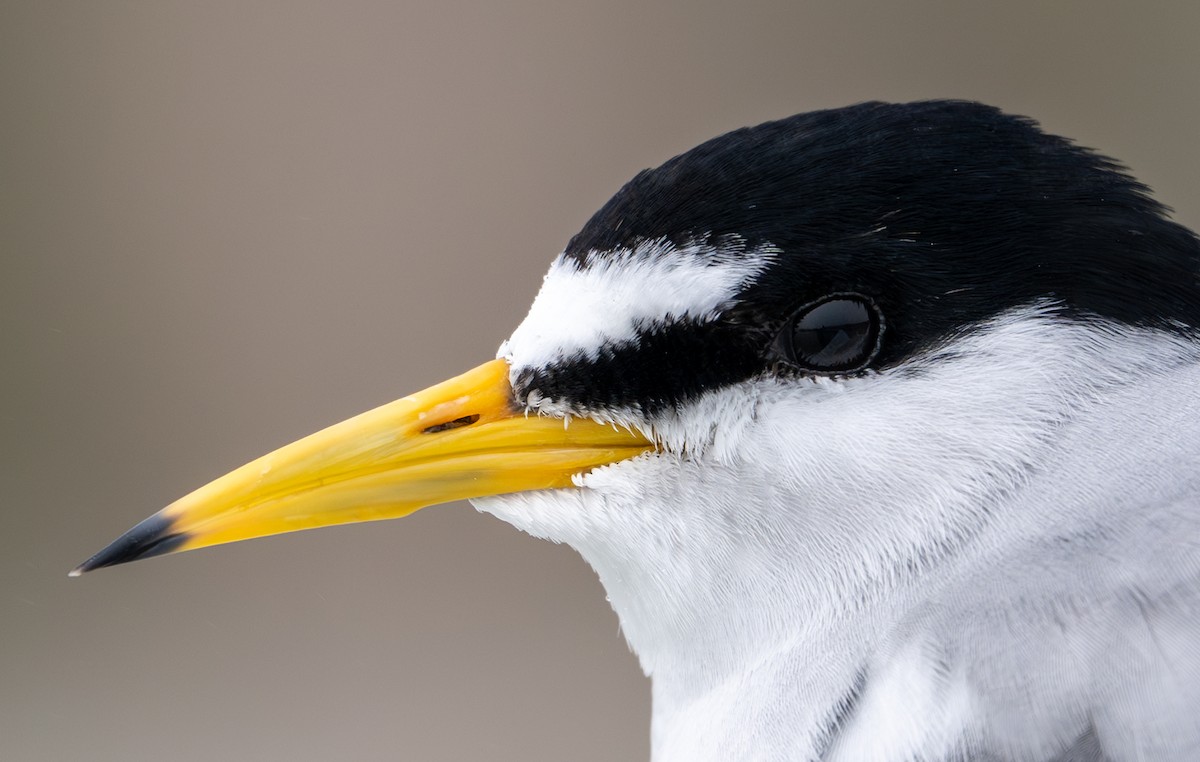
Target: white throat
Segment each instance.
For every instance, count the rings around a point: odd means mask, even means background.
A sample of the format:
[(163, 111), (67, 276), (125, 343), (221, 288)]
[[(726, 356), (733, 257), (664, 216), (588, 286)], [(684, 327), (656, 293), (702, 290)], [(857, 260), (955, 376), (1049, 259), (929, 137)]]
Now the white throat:
[[(1032, 306), (1006, 315), (939, 350), (881, 374), (841, 380), (759, 379), (710, 394), (677, 413), (640, 423), (662, 443), (661, 451), (582, 475), (578, 488), (477, 500), (477, 506), (534, 535), (574, 546), (596, 569), (619, 616), (626, 638), (655, 684), (655, 760), (780, 759), (899, 760), (916, 753), (929, 760), (961, 748), (965, 738), (988, 737), (988, 728), (967, 727), (969, 703), (994, 699), (986, 652), (960, 640), (948, 622), (983, 603), (1000, 613), (1011, 605), (1056, 607), (1070, 594), (1018, 562), (1036, 546), (1043, 559), (1052, 537), (1086, 537), (1098, 525), (1146, 538), (1144, 504), (1171, 501), (1155, 478), (1165, 468), (1194, 466), (1200, 402), (1195, 346), (1159, 331), (1059, 320)], [(1142, 423), (1154, 415), (1156, 431), (1170, 415), (1188, 443), (1155, 441)], [(1064, 684), (1046, 688), (1047, 712), (1069, 711)], [(1030, 728), (1030, 749), (1012, 749), (1015, 758), (1055, 747)], [(1047, 563), (1091, 563), (1078, 545)], [(1097, 546), (1120, 540), (1111, 535), (1087, 539)], [(756, 739), (738, 730), (748, 726), (763, 729)], [(1047, 665), (1008, 665), (1052, 672)]]

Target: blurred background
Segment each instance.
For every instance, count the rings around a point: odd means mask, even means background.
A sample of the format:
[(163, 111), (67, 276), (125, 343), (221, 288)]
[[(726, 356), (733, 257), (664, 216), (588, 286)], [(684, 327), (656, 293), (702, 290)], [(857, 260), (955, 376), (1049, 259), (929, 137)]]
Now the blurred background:
[(202, 483), (276, 446), (485, 361), (522, 317), (551, 258), (598, 206), (634, 173), (733, 127), (868, 99), (973, 98), (1036, 117), (1048, 128), (1120, 158), (1193, 228), (1200, 217), (1200, 4), (1072, 2), (546, 2), (224, 2), (3, 0), (0, 4), (0, 753), (0, 760), (639, 760), (649, 755), (649, 690), (590, 569), (569, 549), (534, 540), (462, 503), (428, 509), (408, 519), (295, 534), (153, 560), (68, 580), (66, 572), (141, 518)]

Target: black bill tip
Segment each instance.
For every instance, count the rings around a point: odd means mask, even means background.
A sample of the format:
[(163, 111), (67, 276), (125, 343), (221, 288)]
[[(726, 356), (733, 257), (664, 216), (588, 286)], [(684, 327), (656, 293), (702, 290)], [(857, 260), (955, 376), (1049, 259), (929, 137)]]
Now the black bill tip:
[(96, 569), (169, 553), (176, 549), (188, 539), (187, 532), (173, 531), (174, 520), (158, 513), (142, 521), (105, 548), (71, 571), (68, 576), (77, 577), (86, 572)]

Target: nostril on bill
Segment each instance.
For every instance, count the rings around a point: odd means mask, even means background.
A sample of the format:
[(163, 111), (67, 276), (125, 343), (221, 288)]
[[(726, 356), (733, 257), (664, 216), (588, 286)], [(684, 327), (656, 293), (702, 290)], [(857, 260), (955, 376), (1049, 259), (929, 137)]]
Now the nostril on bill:
[(431, 434), (471, 425), (480, 419), (480, 415), (475, 414), (465, 416), (446, 422), (431, 426), (423, 430), (422, 433), (427, 434)]

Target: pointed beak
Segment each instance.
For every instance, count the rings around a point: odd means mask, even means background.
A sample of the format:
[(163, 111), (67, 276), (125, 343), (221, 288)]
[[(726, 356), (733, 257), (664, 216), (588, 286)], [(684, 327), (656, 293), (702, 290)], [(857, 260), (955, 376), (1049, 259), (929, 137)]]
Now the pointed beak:
[(338, 524), (399, 518), (426, 506), (462, 499), (531, 490), (572, 487), (573, 477), (597, 467), (632, 458), (653, 448), (652, 442), (640, 434), (583, 419), (564, 420), (528, 415), (513, 406), (506, 361), (496, 360), (420, 392), (362, 414), (318, 432), (253, 461), (178, 500), (137, 525), (70, 573), (72, 577), (94, 569), (159, 555), (269, 535)]

